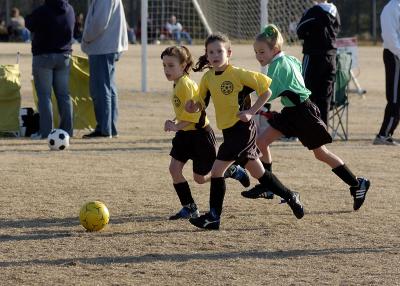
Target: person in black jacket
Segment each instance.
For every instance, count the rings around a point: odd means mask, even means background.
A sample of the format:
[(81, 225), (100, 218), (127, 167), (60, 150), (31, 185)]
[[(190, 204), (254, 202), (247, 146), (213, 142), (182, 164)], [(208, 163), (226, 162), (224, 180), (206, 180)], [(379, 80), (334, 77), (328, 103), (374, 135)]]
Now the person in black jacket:
[(340, 28), (340, 19), (339, 14), (335, 5), (322, 0), (318, 0), (314, 6), (306, 10), (297, 26), (297, 35), (303, 41), (303, 75), (306, 87), (312, 92), (310, 98), (318, 107), (320, 111), (322, 120), (327, 124), (330, 105), (334, 91), (334, 86), (336, 71), (336, 50), (335, 41)]
[(40, 132), (31, 136), (34, 139), (46, 139), (53, 128), (53, 119), (51, 98), (52, 88), (56, 97), (60, 120), (59, 128), (65, 130), (72, 138), (73, 132), (73, 124), (72, 105), (68, 85), (69, 81), (70, 61), (73, 39), (73, 32), (75, 21), (75, 14), (73, 9), (67, 0), (45, 0), (44, 4), (40, 6), (25, 18), (26, 26), (32, 33), (32, 52), (33, 56), (32, 65), (32, 72), (37, 93), (38, 99), (38, 106), (40, 118)]

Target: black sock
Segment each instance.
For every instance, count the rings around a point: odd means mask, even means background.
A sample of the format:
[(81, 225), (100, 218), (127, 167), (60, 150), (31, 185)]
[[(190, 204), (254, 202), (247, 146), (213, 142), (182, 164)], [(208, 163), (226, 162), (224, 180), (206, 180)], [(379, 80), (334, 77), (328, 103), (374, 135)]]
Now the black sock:
[(342, 165), (337, 167), (331, 170), (340, 178), (340, 179), (350, 186), (357, 186), (360, 184), (355, 176), (348, 168), (345, 164)]
[(210, 200), (209, 202), (210, 206), (210, 210), (213, 209), (215, 210), (217, 215), (220, 216), (222, 212), (223, 201), (224, 199), (226, 189), (225, 180), (222, 176), (217, 178), (211, 178), (210, 191)]
[(270, 172), (272, 172), (272, 163), (266, 163), (261, 161), (264, 168), (266, 170)]
[(261, 185), (265, 186), (266, 188), (287, 201), (292, 198), (292, 193), (288, 188), (283, 185), (275, 175), (268, 171), (265, 171), (264, 175), (258, 179)]
[(184, 182), (176, 184), (173, 184), (182, 206), (185, 206), (189, 204), (194, 203), (194, 201), (191, 194), (190, 188), (187, 181)]

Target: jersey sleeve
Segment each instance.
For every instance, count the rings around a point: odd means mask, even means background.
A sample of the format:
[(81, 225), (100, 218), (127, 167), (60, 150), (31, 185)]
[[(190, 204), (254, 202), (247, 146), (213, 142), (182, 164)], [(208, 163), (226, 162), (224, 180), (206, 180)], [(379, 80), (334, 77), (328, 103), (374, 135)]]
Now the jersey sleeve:
[(198, 91), (197, 86), (191, 84), (185, 83), (178, 85), (176, 91), (176, 95), (179, 99), (181, 101), (182, 107), (180, 114), (177, 114), (177, 118), (181, 121), (185, 121), (189, 122), (196, 123), (198, 122), (201, 114), (201, 112), (191, 113), (187, 112), (184, 107), (187, 101), (191, 99), (195, 101), (197, 97), (198, 99)]
[(253, 89), (257, 94), (259, 96), (267, 92), (272, 82), (272, 79), (262, 73), (240, 69), (239, 72), (241, 83), (245, 86), (247, 86)]

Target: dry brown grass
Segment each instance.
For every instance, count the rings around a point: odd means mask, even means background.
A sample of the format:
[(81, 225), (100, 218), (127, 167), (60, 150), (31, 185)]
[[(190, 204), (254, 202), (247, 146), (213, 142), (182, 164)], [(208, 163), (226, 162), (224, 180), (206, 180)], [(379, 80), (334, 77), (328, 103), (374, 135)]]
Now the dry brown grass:
[[(179, 207), (168, 172), (170, 141), (172, 134), (165, 134), (162, 130), (163, 121), (172, 115), (168, 96), (170, 85), (163, 77), (159, 55), (163, 46), (150, 46), (149, 84), (152, 93), (140, 94), (140, 47), (132, 45), (117, 67), (118, 83), (121, 92), (120, 107), (120, 127), (121, 137), (117, 139), (88, 141), (74, 137), (67, 152), (49, 152), (45, 142), (22, 139), (0, 139), (0, 273), (1, 285), (300, 285), (399, 285), (400, 245), (398, 189), (399, 177), (399, 148), (373, 146), (371, 142), (381, 123), (384, 106), (384, 77), (381, 47), (360, 47), (361, 83), (369, 92), (364, 99), (352, 94), (350, 113), (350, 142), (333, 142), (329, 148), (344, 159), (357, 175), (365, 175), (371, 179), (372, 186), (364, 206), (357, 212), (352, 212), (352, 201), (347, 188), (325, 165), (316, 161), (311, 154), (298, 143), (277, 143), (272, 147), (275, 174), (288, 186), (301, 192), (306, 211), (305, 217), (299, 221), (294, 218), (287, 206), (278, 204), (278, 200), (247, 200), (240, 197), (241, 186), (229, 180), (221, 229), (216, 232), (199, 231), (185, 221), (171, 222), (165, 219)], [(95, 199), (105, 202), (111, 213), (110, 224), (103, 232), (87, 233), (78, 223), (78, 213), (82, 203)], [(0, 63), (13, 63), (16, 50), (22, 52), (21, 69), (23, 73), (23, 106), (31, 106), (30, 63), (29, 45), (1, 44)], [(235, 64), (248, 68), (258, 69), (250, 46), (234, 46)], [(189, 166), (185, 171), (201, 211), (208, 208), (208, 186), (193, 185)], [(290, 53), (300, 56), (300, 47), (288, 48)], [(203, 48), (195, 45), (192, 49), (195, 55), (200, 55)]]

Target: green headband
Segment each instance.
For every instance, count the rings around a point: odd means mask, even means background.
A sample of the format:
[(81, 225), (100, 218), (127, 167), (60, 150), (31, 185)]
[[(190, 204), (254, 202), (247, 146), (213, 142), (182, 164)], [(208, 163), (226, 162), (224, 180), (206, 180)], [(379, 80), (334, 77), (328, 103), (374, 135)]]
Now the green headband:
[(264, 29), (262, 33), (264, 34), (266, 38), (269, 38), (276, 39), (278, 35), (278, 31), (276, 27), (272, 25), (267, 25)]

